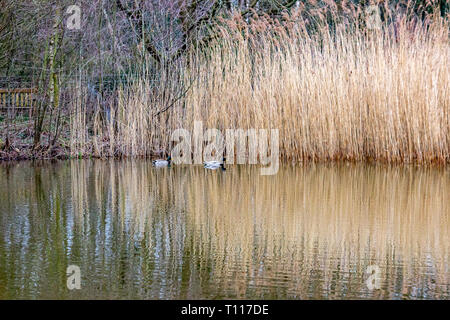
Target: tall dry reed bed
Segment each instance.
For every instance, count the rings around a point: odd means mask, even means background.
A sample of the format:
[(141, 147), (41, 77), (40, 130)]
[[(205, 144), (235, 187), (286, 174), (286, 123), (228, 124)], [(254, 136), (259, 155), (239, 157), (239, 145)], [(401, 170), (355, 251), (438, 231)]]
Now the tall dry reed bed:
[[(421, 21), (398, 17), (381, 29), (368, 30), (347, 19), (335, 19), (333, 24), (317, 20), (313, 30), (304, 18), (295, 13), (276, 21), (260, 15), (245, 22), (240, 15), (226, 20), (218, 27), (219, 37), (205, 50), (193, 49), (189, 58), (165, 75), (164, 87), (151, 87), (145, 76), (120, 92), (117, 104), (109, 122), (103, 123), (96, 117), (93, 134), (86, 137), (84, 118), (73, 118), (73, 154), (91, 152), (97, 156), (149, 156), (156, 150), (171, 151), (170, 135), (177, 127), (192, 130), (194, 121), (203, 121), (205, 128), (231, 129), (265, 128), (279, 129), (281, 158), (292, 161), (323, 160), (379, 161), (397, 163), (450, 163), (450, 121), (448, 20), (437, 18)], [(172, 106), (167, 92), (179, 97)], [(85, 143), (81, 147), (79, 136), (83, 137)]]

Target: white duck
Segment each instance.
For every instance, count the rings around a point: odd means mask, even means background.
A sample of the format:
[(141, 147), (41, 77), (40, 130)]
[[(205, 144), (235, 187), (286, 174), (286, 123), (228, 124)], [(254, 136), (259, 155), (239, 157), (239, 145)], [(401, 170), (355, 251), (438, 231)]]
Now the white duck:
[(158, 167), (170, 167), (171, 163), (171, 156), (169, 156), (166, 161), (162, 159), (154, 160), (152, 162), (153, 166)]
[(223, 171), (227, 170), (226, 169), (224, 166), (224, 164), (226, 160), (225, 156), (222, 161), (223, 162), (217, 161), (205, 161), (204, 164), (204, 168), (206, 169), (215, 170), (220, 168)]

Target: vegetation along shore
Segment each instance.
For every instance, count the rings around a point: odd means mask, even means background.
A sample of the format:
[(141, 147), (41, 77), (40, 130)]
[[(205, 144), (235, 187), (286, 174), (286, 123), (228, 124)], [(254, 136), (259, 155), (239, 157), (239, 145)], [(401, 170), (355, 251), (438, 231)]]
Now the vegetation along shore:
[[(0, 12), (0, 87), (3, 91), (0, 101), (0, 160), (83, 157), (148, 157), (167, 155), (173, 146), (170, 138), (173, 131), (180, 128), (193, 130), (194, 121), (202, 121), (205, 128), (228, 129), (279, 129), (280, 158), (291, 162), (318, 161), (371, 161), (391, 163), (450, 164), (450, 126), (449, 63), (450, 59), (448, 2), (442, 1), (220, 1), (144, 1), (79, 1), (80, 15), (66, 10), (71, 1), (17, 2), (6, 0)], [(69, 24), (79, 18), (79, 26)]]

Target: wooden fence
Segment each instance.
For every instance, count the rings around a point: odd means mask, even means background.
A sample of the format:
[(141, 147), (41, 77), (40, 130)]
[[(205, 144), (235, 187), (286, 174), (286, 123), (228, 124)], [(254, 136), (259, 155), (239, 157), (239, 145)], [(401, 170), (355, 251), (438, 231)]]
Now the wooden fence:
[(5, 111), (9, 114), (16, 114), (19, 112), (28, 111), (31, 116), (35, 102), (35, 93), (37, 93), (37, 88), (27, 88), (5, 89), (0, 89), (0, 112)]

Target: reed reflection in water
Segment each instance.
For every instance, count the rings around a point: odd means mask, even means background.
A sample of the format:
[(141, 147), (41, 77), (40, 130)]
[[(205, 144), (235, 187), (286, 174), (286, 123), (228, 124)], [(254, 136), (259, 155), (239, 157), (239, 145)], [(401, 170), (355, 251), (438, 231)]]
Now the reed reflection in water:
[[(395, 299), (448, 299), (450, 295), (449, 249), (450, 245), (450, 174), (448, 169), (354, 165), (311, 165), (299, 167), (282, 166), (276, 176), (259, 176), (259, 168), (248, 166), (232, 166), (225, 172), (213, 172), (191, 166), (154, 169), (149, 161), (104, 161), (97, 160), (34, 164), (26, 163), (0, 165), (0, 299), (14, 298), (201, 299), (243, 298), (250, 299), (340, 299), (344, 298)], [(66, 267), (72, 264), (81, 266), (82, 290), (70, 292), (66, 286)], [(370, 265), (379, 265), (381, 272), (381, 290), (368, 290), (366, 269)]]

